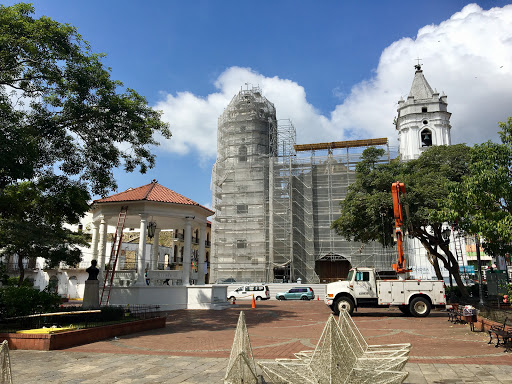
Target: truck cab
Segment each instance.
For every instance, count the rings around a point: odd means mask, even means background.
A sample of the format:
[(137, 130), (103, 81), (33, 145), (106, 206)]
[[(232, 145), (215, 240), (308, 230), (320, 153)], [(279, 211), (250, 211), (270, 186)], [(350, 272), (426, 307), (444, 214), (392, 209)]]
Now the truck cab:
[(334, 313), (338, 314), (341, 309), (348, 310), (351, 314), (356, 307), (365, 306), (376, 306), (378, 302), (377, 287), (376, 288), (375, 270), (372, 268), (354, 268), (349, 271), (346, 280), (327, 284), (325, 303), (330, 306)]

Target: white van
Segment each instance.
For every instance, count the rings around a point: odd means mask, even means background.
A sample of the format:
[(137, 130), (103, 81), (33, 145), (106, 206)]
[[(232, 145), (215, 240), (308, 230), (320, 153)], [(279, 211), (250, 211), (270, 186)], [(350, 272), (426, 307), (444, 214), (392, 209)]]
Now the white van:
[(235, 289), (228, 292), (227, 297), (230, 301), (238, 299), (252, 299), (253, 294), (256, 300), (266, 300), (270, 299), (270, 295), (268, 286), (261, 284), (247, 284), (242, 286), (239, 286)]

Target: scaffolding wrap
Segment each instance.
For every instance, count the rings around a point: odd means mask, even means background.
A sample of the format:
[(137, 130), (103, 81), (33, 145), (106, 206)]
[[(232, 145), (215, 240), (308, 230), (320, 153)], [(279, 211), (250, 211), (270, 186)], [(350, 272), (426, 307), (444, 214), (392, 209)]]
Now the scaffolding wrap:
[(349, 185), (355, 181), (355, 166), (360, 161), (362, 152), (366, 147), (376, 145), (382, 146), (386, 152), (379, 161), (384, 163), (389, 162), (391, 155), (386, 139), (375, 139), (313, 144), (297, 145), (295, 129), (290, 120), (276, 120), (275, 106), (262, 96), (259, 87), (240, 91), (233, 99), (219, 119), (217, 158), (212, 174), (213, 208), (216, 212), (212, 222), (212, 230), (215, 241), (212, 247), (212, 279), (221, 281), (230, 278), (238, 281), (251, 282), (294, 281), (299, 278), (304, 282), (312, 283), (329, 282), (329, 277), (319, 276), (318, 261), (343, 261), (352, 266), (374, 267), (378, 270), (389, 270), (395, 257), (394, 249), (386, 249), (377, 243), (363, 244), (343, 239), (330, 228), (332, 222), (339, 217), (340, 205), (347, 193)]

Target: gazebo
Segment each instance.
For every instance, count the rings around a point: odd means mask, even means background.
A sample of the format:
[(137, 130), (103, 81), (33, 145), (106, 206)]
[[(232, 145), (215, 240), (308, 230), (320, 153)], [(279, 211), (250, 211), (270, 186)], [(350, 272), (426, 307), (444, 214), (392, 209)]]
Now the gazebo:
[[(190, 199), (159, 184), (154, 180), (149, 184), (93, 201), (91, 211), (93, 215), (92, 226), (92, 258), (98, 260), (98, 266), (104, 277), (106, 266), (112, 269), (111, 249), (107, 249), (107, 241), (108, 227), (139, 229), (136, 270), (128, 273), (124, 271), (115, 272), (114, 276), (120, 274), (123, 278), (123, 284), (112, 285), (110, 299), (110, 304), (153, 304), (164, 305), (166, 309), (193, 308), (190, 302), (190, 292), (197, 291), (195, 296), (206, 304), (216, 302), (225, 302), (226, 298), (225, 293), (213, 294), (214, 288), (210, 285), (205, 285), (205, 275), (206, 271), (205, 252), (207, 220), (214, 212)], [(174, 230), (178, 228), (184, 228), (182, 236), (184, 244), (182, 255), (182, 268), (177, 270), (158, 269), (163, 261), (159, 257), (159, 237), (162, 230)], [(172, 281), (181, 283), (172, 286), (149, 284), (149, 281)], [(147, 241), (148, 233), (153, 240), (152, 252), (147, 251)], [(192, 241), (198, 244), (198, 252), (192, 257)]]

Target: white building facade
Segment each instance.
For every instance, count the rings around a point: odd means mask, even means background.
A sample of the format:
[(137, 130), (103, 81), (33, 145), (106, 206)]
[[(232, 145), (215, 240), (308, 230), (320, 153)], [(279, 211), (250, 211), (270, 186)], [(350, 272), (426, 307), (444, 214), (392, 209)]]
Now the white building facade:
[(438, 92), (433, 90), (425, 78), (420, 65), (417, 65), (414, 79), (407, 100), (400, 99), (398, 103), (398, 115), (396, 121), (396, 128), (398, 132), (400, 144), (400, 158), (405, 161), (412, 159), (418, 158), (424, 150), (433, 145), (451, 145), (451, 129), (450, 120), (451, 114), (447, 110), (447, 96), (444, 95), (440, 96)]
[[(396, 123), (400, 144), (399, 152), (401, 161), (406, 161), (418, 158), (422, 152), (432, 146), (439, 145), (451, 145), (451, 129), (450, 120), (451, 114), (448, 110), (447, 96), (439, 93), (430, 86), (424, 75), (420, 65), (415, 65), (416, 70), (410, 91), (407, 100), (399, 100), (398, 105)], [(417, 239), (406, 238), (405, 245), (405, 251), (408, 256), (409, 266), (412, 270), (410, 277), (421, 279), (437, 279), (434, 269), (428, 260), (426, 250)], [(447, 222), (445, 228), (450, 230), (450, 248), (453, 254), (460, 259), (463, 265), (467, 265), (467, 256), (465, 238), (461, 236), (457, 232), (453, 233), (452, 229)], [(440, 263), (441, 271), (446, 281), (449, 277), (449, 271)]]

